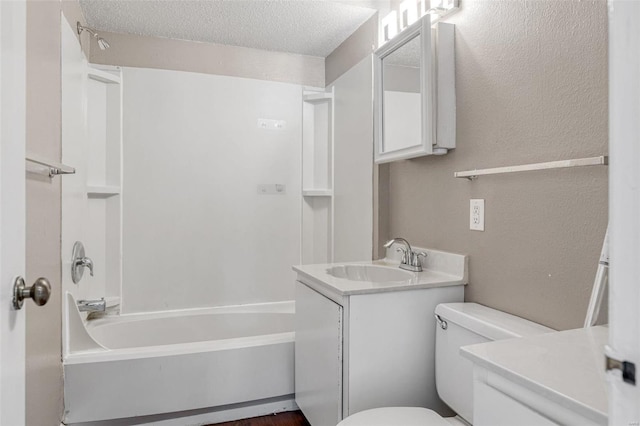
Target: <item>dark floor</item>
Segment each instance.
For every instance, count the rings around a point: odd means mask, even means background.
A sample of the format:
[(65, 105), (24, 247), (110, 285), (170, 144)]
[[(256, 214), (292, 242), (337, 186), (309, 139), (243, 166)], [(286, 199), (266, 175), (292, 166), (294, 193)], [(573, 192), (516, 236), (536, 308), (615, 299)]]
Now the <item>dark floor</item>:
[(290, 412), (285, 412), (266, 416), (221, 423), (220, 423), (215, 426), (310, 426), (309, 422), (308, 422), (300, 411), (294, 411)]

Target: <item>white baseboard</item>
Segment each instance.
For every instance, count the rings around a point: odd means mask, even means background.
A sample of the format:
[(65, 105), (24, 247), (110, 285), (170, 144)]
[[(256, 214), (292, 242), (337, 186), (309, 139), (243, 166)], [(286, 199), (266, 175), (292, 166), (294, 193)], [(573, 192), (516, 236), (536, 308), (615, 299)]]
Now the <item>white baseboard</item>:
[(293, 411), (299, 409), (294, 400), (293, 394), (285, 397), (268, 399), (244, 404), (237, 404), (227, 407), (198, 410), (132, 418), (83, 423), (74, 423), (65, 426), (132, 426), (137, 425), (172, 426), (198, 426), (225, 422), (266, 415), (275, 414), (282, 412)]

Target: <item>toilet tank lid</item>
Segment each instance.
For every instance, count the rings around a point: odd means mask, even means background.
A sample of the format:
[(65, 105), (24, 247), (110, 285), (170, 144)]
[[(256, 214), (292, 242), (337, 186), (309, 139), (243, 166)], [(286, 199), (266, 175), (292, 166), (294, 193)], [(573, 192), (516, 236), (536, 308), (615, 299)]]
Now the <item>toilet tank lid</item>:
[(475, 303), (447, 303), (438, 305), (435, 310), (436, 314), (448, 322), (453, 323), (491, 340), (498, 340), (519, 337), (531, 336), (556, 331), (552, 329), (522, 318)]

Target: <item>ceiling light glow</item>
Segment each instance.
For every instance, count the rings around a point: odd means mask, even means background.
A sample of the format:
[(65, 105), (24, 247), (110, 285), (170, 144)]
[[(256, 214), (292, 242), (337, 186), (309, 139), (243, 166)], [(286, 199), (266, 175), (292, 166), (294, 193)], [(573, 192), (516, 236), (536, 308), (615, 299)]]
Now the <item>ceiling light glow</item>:
[(416, 0), (404, 0), (400, 5), (399, 9), (400, 15), (400, 28), (401, 30), (411, 25), (417, 20), (418, 16), (418, 6)]
[(390, 40), (396, 36), (398, 32), (398, 16), (396, 10), (390, 12), (387, 16), (383, 18), (381, 22), (382, 30), (382, 44)]

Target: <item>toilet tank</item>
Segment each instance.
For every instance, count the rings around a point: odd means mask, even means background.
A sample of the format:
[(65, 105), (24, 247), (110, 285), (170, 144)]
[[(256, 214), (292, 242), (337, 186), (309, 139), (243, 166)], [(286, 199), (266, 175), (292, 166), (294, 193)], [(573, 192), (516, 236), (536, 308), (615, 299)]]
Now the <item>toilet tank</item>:
[(472, 388), (473, 384), (473, 364), (459, 354), (459, 347), (492, 341), (528, 336), (550, 332), (554, 330), (524, 319), (474, 303), (447, 303), (436, 306), (435, 314), (443, 321), (436, 322), (436, 386), (439, 397), (460, 416), (468, 422), (473, 424), (472, 414), (473, 410)]

